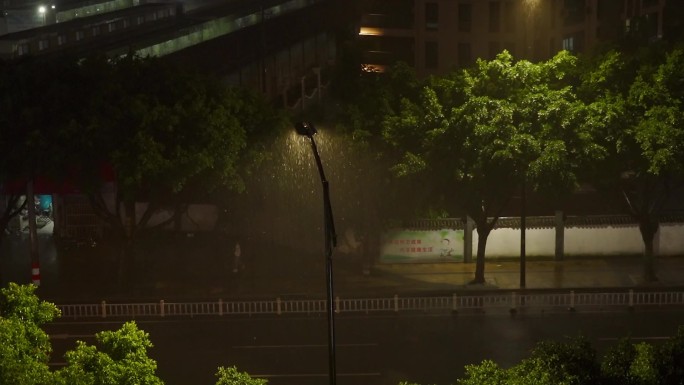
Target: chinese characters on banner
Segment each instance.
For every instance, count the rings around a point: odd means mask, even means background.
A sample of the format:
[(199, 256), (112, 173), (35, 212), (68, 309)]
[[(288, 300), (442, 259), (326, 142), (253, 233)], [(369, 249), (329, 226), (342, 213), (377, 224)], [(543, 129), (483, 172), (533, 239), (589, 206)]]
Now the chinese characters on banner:
[(383, 262), (415, 262), (438, 261), (462, 261), (463, 257), (463, 230), (454, 230), (446, 229), (430, 231), (424, 230), (407, 230), (393, 229), (383, 233), (380, 260)]

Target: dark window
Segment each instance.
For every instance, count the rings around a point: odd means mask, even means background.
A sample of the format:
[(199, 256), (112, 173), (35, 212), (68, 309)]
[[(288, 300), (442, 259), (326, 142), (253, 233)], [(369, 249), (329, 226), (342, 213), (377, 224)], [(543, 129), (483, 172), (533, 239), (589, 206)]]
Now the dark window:
[(516, 44), (513, 42), (505, 42), (504, 45), (504, 49), (508, 51), (509, 53), (515, 57), (516, 55)]
[(425, 17), (426, 29), (431, 30), (437, 30), (439, 22), (439, 9), (437, 3), (425, 3)]
[(414, 0), (384, 0), (382, 1), (366, 1), (364, 5), (364, 13), (362, 16), (361, 25), (365, 27), (390, 28), (414, 28)]
[(500, 44), (498, 41), (490, 41), (489, 44), (489, 55), (488, 55), (490, 60), (495, 58), (501, 51)]
[(458, 63), (459, 67), (469, 67), (472, 63), (471, 45), (468, 43), (458, 43)]
[(497, 1), (490, 1), (489, 6), (489, 32), (496, 33), (500, 31), (501, 17), (501, 3)]
[(438, 68), (439, 59), (438, 50), (438, 43), (435, 41), (429, 41), (425, 43), (425, 67), (428, 69), (433, 69)]
[(564, 0), (564, 7), (563, 11), (564, 15), (564, 26), (580, 24), (584, 22), (585, 18), (585, 11), (586, 5), (585, 0)]
[(472, 23), (472, 8), (471, 4), (459, 4), (458, 9), (458, 28), (459, 32), (470, 32)]
[(514, 2), (505, 2), (504, 5), (504, 28), (507, 33), (515, 32), (516, 28), (516, 7)]

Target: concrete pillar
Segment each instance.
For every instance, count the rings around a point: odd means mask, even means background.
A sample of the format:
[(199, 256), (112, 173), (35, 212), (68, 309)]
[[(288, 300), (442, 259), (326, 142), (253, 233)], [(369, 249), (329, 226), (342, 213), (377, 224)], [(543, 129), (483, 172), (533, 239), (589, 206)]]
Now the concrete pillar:
[(559, 261), (564, 259), (564, 229), (565, 225), (564, 220), (564, 212), (558, 209), (555, 213), (555, 260)]
[(472, 236), (474, 225), (473, 220), (468, 216), (466, 216), (466, 222), (464, 228), (464, 248), (463, 252), (464, 258), (464, 263), (468, 263), (472, 262), (472, 250), (473, 252), (472, 241), (473, 237)]

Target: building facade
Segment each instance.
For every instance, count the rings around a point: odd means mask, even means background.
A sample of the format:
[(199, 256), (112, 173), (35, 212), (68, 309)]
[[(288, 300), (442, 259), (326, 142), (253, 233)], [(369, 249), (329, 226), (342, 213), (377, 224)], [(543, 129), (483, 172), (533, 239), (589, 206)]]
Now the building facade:
[(640, 33), (654, 39), (661, 38), (663, 31), (663, 14), (666, 0), (374, 0), (366, 3), (362, 17), (359, 36), (364, 52), (364, 63), (371, 69), (380, 71), (397, 61), (403, 61), (414, 67), (419, 75), (441, 74), (455, 68), (463, 68), (473, 64), (477, 58), (492, 59), (503, 50), (507, 50), (515, 57), (536, 61), (547, 59), (563, 49), (576, 53), (587, 53), (603, 41), (610, 41), (638, 28)]

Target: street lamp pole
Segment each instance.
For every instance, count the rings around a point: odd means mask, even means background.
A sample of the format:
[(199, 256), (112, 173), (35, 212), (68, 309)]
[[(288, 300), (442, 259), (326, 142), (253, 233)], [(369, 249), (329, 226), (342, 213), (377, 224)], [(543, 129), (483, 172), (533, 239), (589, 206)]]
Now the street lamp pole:
[(300, 122), (295, 125), (298, 134), (305, 136), (309, 138), (319, 173), (323, 189), (324, 229), (326, 272), (327, 306), (328, 338), (329, 372), (329, 381), (330, 385), (336, 385), (335, 333), (334, 324), (335, 305), (333, 295), (333, 271), (332, 256), (333, 250), (336, 245), (336, 236), (333, 216), (329, 193), (329, 185), (325, 175), (323, 167), (314, 138), (317, 131), (311, 122)]

